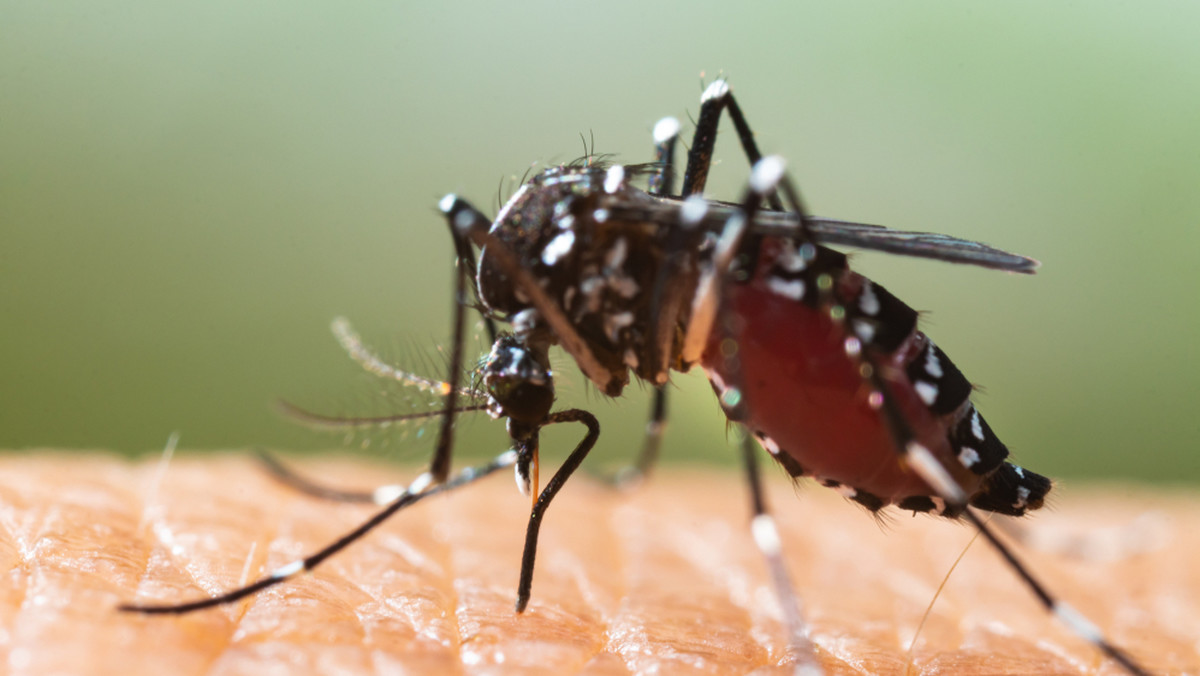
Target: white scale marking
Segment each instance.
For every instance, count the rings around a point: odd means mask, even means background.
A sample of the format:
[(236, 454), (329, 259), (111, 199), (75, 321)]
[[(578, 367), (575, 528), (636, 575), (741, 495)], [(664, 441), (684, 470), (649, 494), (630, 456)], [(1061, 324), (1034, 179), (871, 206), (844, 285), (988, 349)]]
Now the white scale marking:
[(727, 83), (723, 79), (719, 79), (712, 82), (706, 89), (702, 95), (701, 100), (702, 103), (712, 99), (721, 98), (725, 96), (729, 93), (729, 88)]
[(630, 312), (622, 312), (605, 316), (605, 332), (612, 342), (617, 342), (619, 338), (619, 331), (633, 324), (634, 320), (634, 315)]
[(616, 269), (622, 267), (627, 257), (628, 251), (628, 243), (624, 237), (619, 237), (612, 247), (607, 253), (605, 259), (605, 266), (611, 269)]
[(786, 169), (786, 164), (782, 157), (774, 155), (764, 157), (757, 162), (753, 168), (749, 181), (750, 189), (761, 195), (765, 195), (773, 191), (783, 176)]
[(575, 242), (575, 233), (570, 230), (566, 230), (549, 242), (543, 250), (541, 258), (544, 264), (548, 266), (553, 266), (564, 256), (570, 252)]
[(929, 341), (926, 352), (926, 358), (925, 369), (927, 373), (936, 379), (942, 378), (944, 373), (937, 356), (933, 342)]
[(428, 472), (424, 472), (413, 480), (408, 488), (408, 492), (415, 494), (419, 494), (422, 493), (434, 484), (433, 475)]
[(656, 144), (664, 143), (672, 138), (677, 137), (681, 129), (681, 124), (675, 117), (665, 117), (657, 122), (653, 130), (653, 139)]
[(938, 387), (934, 384), (923, 381), (918, 381), (913, 385), (922, 401), (928, 406), (932, 406), (936, 400), (938, 395)]
[(373, 491), (372, 498), (375, 504), (381, 506), (389, 504), (407, 494), (407, 489), (400, 485), (393, 484), (379, 487)]
[(979, 462), (980, 458), (979, 454), (975, 449), (963, 446), (958, 455), (958, 459), (963, 466), (969, 469)]
[(684, 200), (680, 213), (681, 220), (686, 224), (694, 225), (700, 223), (704, 218), (708, 210), (708, 202), (702, 197), (697, 195), (693, 195)]
[(910, 441), (906, 447), (908, 461), (918, 475), (932, 487), (938, 495), (944, 497), (957, 504), (966, 504), (967, 497), (963, 490), (933, 455), (931, 451), (917, 441)]
[(851, 499), (855, 498), (858, 494), (857, 489), (844, 484), (840, 484), (831, 488), (833, 490), (844, 498)]
[(1019, 486), (1017, 489), (1017, 501), (1013, 504), (1014, 509), (1022, 509), (1026, 506), (1030, 493), (1030, 489), (1024, 486)]
[(791, 273), (799, 273), (807, 268), (807, 261), (794, 247), (789, 241), (776, 259), (776, 263), (784, 270)]
[(874, 316), (878, 314), (881, 308), (879, 298), (875, 295), (871, 281), (865, 281), (859, 299), (859, 306), (863, 313), (870, 316)]
[(770, 290), (777, 295), (796, 301), (801, 301), (805, 294), (805, 284), (802, 279), (792, 280), (788, 280), (776, 277), (769, 277), (767, 280), (767, 285)]
[(277, 569), (271, 573), (270, 577), (276, 579), (282, 579), (290, 577), (304, 571), (306, 567), (303, 560), (296, 560)]
[(752, 519), (752, 532), (755, 543), (763, 554), (770, 556), (776, 556), (782, 551), (781, 539), (774, 520), (769, 514), (759, 514)]
[(1100, 629), (1070, 605), (1061, 601), (1053, 603), (1052, 611), (1059, 620), (1078, 635), (1091, 642), (1097, 644), (1104, 643), (1103, 634)]
[(972, 434), (979, 440), (984, 442), (985, 438), (980, 416), (977, 410), (973, 409), (972, 412), (971, 424)]
[(854, 331), (863, 343), (870, 344), (873, 340), (876, 334), (876, 327), (874, 323), (870, 321), (860, 320), (852, 320)]
[(780, 455), (782, 451), (781, 447), (772, 439), (769, 437), (763, 436), (758, 438), (760, 443), (768, 453), (774, 456)]
[(526, 497), (530, 497), (532, 489), (529, 477), (523, 476), (521, 469), (523, 469), (518, 465), (514, 465), (514, 477), (518, 489), (521, 494)]
[(625, 172), (623, 166), (619, 165), (614, 165), (607, 170), (605, 179), (603, 185), (604, 191), (609, 194), (613, 194), (617, 192), (625, 181)]

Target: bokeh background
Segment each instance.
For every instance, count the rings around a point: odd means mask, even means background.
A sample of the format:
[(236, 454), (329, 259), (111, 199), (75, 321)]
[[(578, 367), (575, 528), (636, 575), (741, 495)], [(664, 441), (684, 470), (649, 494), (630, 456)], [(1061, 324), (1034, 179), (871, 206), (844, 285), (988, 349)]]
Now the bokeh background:
[[(660, 116), (694, 114), (704, 81), (727, 75), (766, 151), (784, 154), (815, 213), (983, 240), (1044, 261), (1034, 278), (862, 253), (857, 266), (926, 314), (925, 327), (983, 390), (976, 401), (1021, 463), (1054, 476), (1200, 481), (1199, 439), (1200, 143), (1200, 5), (1192, 2), (496, 3), (137, 2), (0, 3), (0, 448), (65, 447), (152, 453), (176, 430), (187, 449), (267, 447), (310, 451), (366, 446), (362, 453), (418, 461), (433, 430), (417, 427), (342, 438), (297, 427), (271, 410), (277, 396), (334, 414), (413, 410), (427, 403), (361, 375), (328, 334), (329, 319), (345, 314), (379, 351), (420, 371), (441, 373), (450, 315), (451, 248), (435, 203), (446, 192), (462, 193), (490, 213), (530, 164), (567, 161), (582, 153), (581, 134), (627, 163), (648, 159), (650, 129)], [(702, 376), (678, 377), (666, 459), (730, 461), (724, 422)], [(604, 402), (560, 359), (563, 403), (601, 409), (605, 435), (593, 461), (614, 466), (637, 448), (648, 401), (644, 392)], [(709, 190), (714, 197), (735, 195), (747, 172), (733, 135), (725, 133)], [(502, 426), (483, 417), (464, 423), (461, 452), (481, 456), (503, 448)], [(564, 452), (580, 433), (564, 429), (544, 442), (549, 455)]]

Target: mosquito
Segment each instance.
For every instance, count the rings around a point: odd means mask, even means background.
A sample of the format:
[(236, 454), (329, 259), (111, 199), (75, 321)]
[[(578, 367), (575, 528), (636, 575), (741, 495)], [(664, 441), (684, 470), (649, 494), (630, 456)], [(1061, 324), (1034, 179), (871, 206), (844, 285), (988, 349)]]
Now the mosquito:
[[(428, 470), (409, 484), (360, 494), (320, 486), (267, 457), (270, 471), (309, 495), (380, 504), (381, 511), (334, 543), (235, 591), (186, 604), (125, 604), (123, 610), (147, 613), (184, 613), (235, 601), (312, 569), (408, 505), (511, 466), (521, 491), (532, 497), (515, 607), (521, 613), (530, 601), (540, 525), (552, 501), (600, 438), (596, 417), (580, 408), (556, 410), (549, 349), (559, 345), (601, 393), (617, 398), (635, 376), (656, 388), (644, 444), (633, 464), (615, 478), (634, 483), (654, 467), (667, 410), (666, 386), (672, 373), (703, 368), (727, 418), (745, 429), (740, 447), (752, 505), (751, 533), (768, 566), (785, 618), (798, 673), (821, 671), (786, 568), (777, 527), (767, 509), (752, 439), (795, 478), (810, 477), (875, 513), (890, 507), (966, 521), (990, 543), (1047, 611), (1131, 674), (1149, 673), (1081, 614), (1051, 591), (995, 532), (981, 511), (1019, 517), (1042, 506), (1052, 481), (1008, 461), (1008, 451), (970, 400), (971, 385), (947, 354), (917, 327), (918, 313), (882, 286), (853, 271), (837, 245), (1030, 274), (1039, 262), (974, 241), (809, 215), (781, 157), (762, 155), (726, 80), (715, 80), (703, 93), (680, 190), (675, 192), (675, 150), (681, 124), (667, 117), (654, 127), (654, 162), (630, 167), (593, 155), (533, 175), (491, 219), (453, 193), (438, 202), (451, 233), (457, 260), (450, 366), (445, 382), (424, 380), (381, 362), (340, 322), (334, 331), (352, 356), (373, 373), (428, 387), (442, 397), (439, 437)], [(456, 415), (479, 407), (505, 422), (512, 446), (489, 463), (450, 474)], [(703, 198), (721, 116), (728, 115), (752, 170), (740, 200), (726, 203)], [(549, 425), (581, 423), (586, 434), (543, 488), (538, 481), (539, 433)], [(477, 403), (462, 382), (467, 308), (482, 314), (493, 346), (476, 371), (486, 402)], [(332, 419), (296, 410), (296, 415), (323, 424), (368, 424), (429, 414), (372, 419)]]

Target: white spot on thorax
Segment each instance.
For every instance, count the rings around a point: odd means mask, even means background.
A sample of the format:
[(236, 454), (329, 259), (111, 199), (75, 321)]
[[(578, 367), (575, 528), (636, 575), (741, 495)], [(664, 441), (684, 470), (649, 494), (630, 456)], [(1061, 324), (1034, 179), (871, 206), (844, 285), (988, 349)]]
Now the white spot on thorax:
[(684, 224), (696, 224), (702, 221), (708, 210), (708, 203), (701, 196), (693, 195), (685, 199), (680, 209), (680, 218)]
[(569, 253), (575, 241), (575, 234), (572, 230), (567, 230), (558, 235), (546, 245), (542, 253), (542, 262), (548, 266), (553, 266), (564, 256)]
[(617, 192), (623, 183), (625, 178), (625, 172), (623, 166), (619, 165), (614, 165), (607, 170), (603, 186), (605, 193), (612, 194)]
[(616, 269), (622, 267), (628, 255), (628, 244), (626, 238), (620, 236), (614, 243), (605, 256), (605, 266), (611, 269)]
[(634, 315), (630, 312), (622, 312), (620, 313), (610, 314), (605, 317), (605, 332), (612, 342), (617, 342), (619, 338), (619, 334), (620, 330), (633, 324), (634, 320)]

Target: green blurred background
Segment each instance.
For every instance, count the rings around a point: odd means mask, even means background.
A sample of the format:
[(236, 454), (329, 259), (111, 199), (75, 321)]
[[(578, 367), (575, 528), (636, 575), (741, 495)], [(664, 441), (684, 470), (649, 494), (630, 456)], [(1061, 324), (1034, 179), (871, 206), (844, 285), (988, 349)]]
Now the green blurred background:
[[(449, 322), (452, 253), (435, 201), (453, 190), (494, 214), (498, 186), (537, 162), (566, 161), (582, 153), (580, 134), (594, 133), (597, 149), (631, 163), (648, 159), (650, 129), (660, 116), (694, 114), (704, 78), (727, 74), (765, 150), (786, 155), (815, 213), (978, 239), (1042, 259), (1044, 270), (1033, 278), (862, 253), (857, 266), (917, 308), (928, 311), (924, 326), (984, 390), (976, 401), (1021, 463), (1053, 475), (1197, 481), (1200, 254), (1200, 3), (1105, 3), (732, 3), (715, 3), (232, 3), (72, 2), (0, 3), (0, 448), (70, 447), (152, 452), (176, 429), (185, 448), (337, 449), (345, 439), (296, 427), (270, 410), (278, 395), (327, 412), (374, 413), (422, 405), (360, 374), (327, 333), (331, 317), (347, 315), (371, 344), (403, 363), (440, 374)], [(730, 459), (722, 418), (702, 376), (680, 376), (665, 453), (668, 459)], [(605, 433), (595, 463), (616, 464), (639, 444), (648, 399), (643, 391), (606, 403), (577, 378), (561, 386), (563, 402), (602, 409)], [(351, 445), (414, 461), (427, 451), (431, 429), (354, 436)], [(747, 175), (736, 141), (726, 132), (708, 192), (731, 197)], [(492, 454), (503, 446), (502, 425), (483, 418), (464, 425), (463, 453)], [(572, 444), (579, 430), (563, 430), (545, 443), (548, 454)]]

